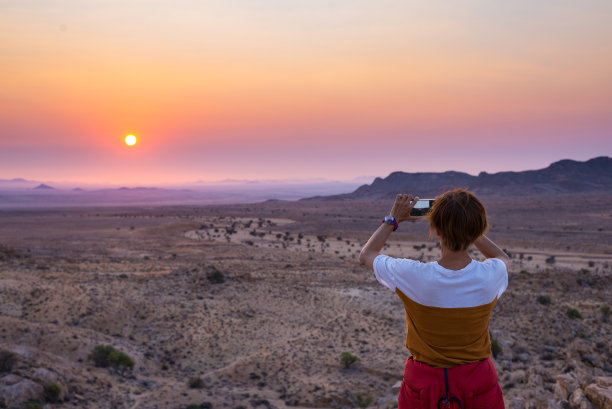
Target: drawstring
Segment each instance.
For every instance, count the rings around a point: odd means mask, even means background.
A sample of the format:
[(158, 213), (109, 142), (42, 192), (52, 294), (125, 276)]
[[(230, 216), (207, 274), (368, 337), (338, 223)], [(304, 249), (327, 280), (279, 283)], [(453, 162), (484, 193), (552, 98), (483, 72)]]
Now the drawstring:
[(445, 392), (446, 396), (439, 399), (437, 406), (438, 409), (451, 409), (451, 402), (456, 402), (460, 409), (463, 409), (461, 403), (459, 399), (455, 397), (449, 397), (449, 388), (448, 375), (447, 368), (443, 368), (444, 370)]

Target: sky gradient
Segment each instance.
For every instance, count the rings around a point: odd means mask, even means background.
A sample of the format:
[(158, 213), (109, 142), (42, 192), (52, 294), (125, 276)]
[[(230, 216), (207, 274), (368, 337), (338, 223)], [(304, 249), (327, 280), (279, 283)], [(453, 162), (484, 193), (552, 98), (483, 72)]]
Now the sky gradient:
[[(0, 179), (17, 178), (115, 184), (169, 184), (201, 180), (315, 178), (346, 180), (365, 175), (382, 176), (397, 170), (410, 172), (456, 170), (468, 172), (537, 169), (564, 158), (583, 160), (612, 153), (612, 4), (608, 1), (465, 1), (231, 0), (224, 1), (0, 0)], [(127, 147), (122, 140), (129, 133), (140, 138), (136, 147)]]

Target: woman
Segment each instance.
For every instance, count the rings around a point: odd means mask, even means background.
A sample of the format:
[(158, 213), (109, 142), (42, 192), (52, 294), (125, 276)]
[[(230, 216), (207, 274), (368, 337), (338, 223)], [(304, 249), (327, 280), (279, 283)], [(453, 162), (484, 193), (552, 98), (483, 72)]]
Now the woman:
[[(492, 309), (508, 284), (507, 266), (509, 262), (507, 255), (485, 235), (488, 225), (485, 208), (475, 195), (468, 191), (456, 189), (445, 193), (436, 198), (428, 216), (431, 234), (436, 234), (440, 243), (441, 255), (437, 262), (424, 263), (415, 260), (394, 258), (379, 253), (400, 222), (420, 219), (409, 215), (418, 199), (410, 195), (398, 195), (390, 213), (362, 249), (359, 260), (373, 270), (379, 282), (396, 293), (404, 304), (407, 331), (406, 345), (412, 355), (406, 362), (404, 376), (399, 395), (399, 409), (416, 408), (474, 408), (493, 409), (504, 408), (502, 394), (490, 355), (491, 347), (488, 325)], [(472, 243), (487, 259), (482, 262), (471, 259), (467, 250)]]

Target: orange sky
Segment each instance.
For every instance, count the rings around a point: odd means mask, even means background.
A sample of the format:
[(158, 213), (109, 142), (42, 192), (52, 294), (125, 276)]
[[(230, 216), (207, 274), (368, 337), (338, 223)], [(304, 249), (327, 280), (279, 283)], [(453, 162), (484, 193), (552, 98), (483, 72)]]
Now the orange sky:
[[(0, 10), (0, 177), (83, 182), (156, 184), (232, 178), (247, 179), (313, 178), (348, 179), (363, 175), (384, 176), (392, 171), (442, 171), (451, 169), (472, 172), (539, 168), (561, 158), (583, 159), (612, 153), (612, 24), (612, 4), (600, 0), (552, 5), (548, 2), (521, 1), (506, 5), (476, 0), (455, 5), (439, 2), (379, 1), (325, 1), (293, 2), (269, 0), (212, 2), (196, 1), (39, 1), (3, 1)], [(128, 149), (122, 141), (128, 132), (139, 136), (139, 144)]]

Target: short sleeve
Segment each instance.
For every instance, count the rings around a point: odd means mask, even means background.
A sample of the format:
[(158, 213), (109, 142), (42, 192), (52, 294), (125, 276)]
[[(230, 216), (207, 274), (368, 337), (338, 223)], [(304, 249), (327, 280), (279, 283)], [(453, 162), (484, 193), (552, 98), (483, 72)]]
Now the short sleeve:
[(391, 290), (395, 291), (397, 284), (397, 272), (396, 259), (392, 257), (384, 255), (378, 255), (374, 260), (373, 265), (373, 269), (376, 277), (379, 282)]
[(495, 269), (495, 283), (496, 295), (498, 300), (507, 288), (508, 284), (508, 276), (507, 267), (505, 263), (501, 259), (495, 258), (491, 258), (490, 261), (493, 265)]

